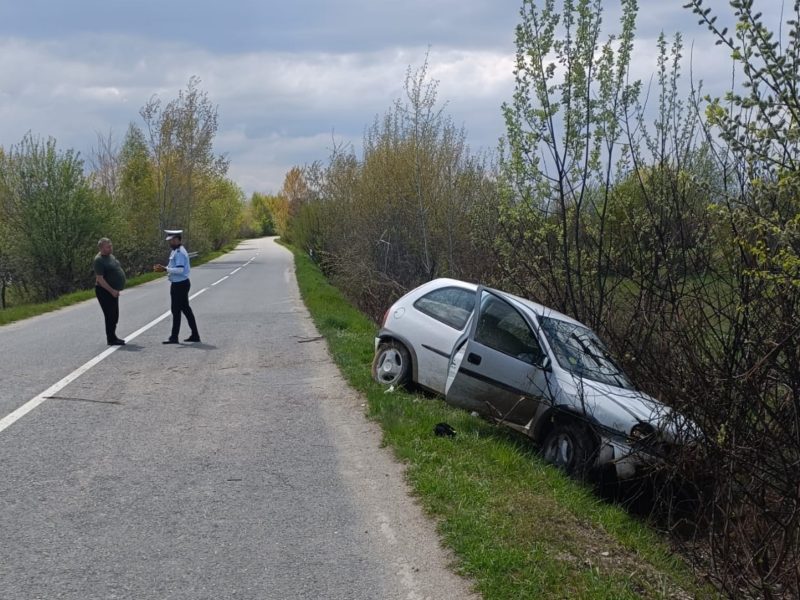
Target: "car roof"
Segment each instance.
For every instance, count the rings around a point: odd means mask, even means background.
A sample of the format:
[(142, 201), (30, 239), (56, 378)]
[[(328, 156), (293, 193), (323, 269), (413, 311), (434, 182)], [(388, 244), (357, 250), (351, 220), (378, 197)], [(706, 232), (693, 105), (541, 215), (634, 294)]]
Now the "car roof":
[[(586, 327), (582, 323), (566, 315), (546, 306), (504, 291), (488, 288), (495, 292), (499, 293), (523, 310), (528, 310), (538, 317), (547, 317)], [(477, 290), (478, 286), (477, 284), (449, 278), (438, 278), (422, 286), (425, 290), (451, 286), (455, 287), (459, 287), (473, 291)]]
[(568, 316), (553, 309), (521, 297), (505, 292), (500, 292), (506, 297), (532, 312), (539, 317), (545, 317), (554, 319), (585, 327), (582, 323)]

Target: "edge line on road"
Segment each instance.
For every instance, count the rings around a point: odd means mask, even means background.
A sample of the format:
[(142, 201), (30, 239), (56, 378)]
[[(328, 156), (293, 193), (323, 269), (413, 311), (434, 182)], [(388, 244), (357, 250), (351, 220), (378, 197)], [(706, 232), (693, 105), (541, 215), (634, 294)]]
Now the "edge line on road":
[(1, 432), (44, 402), (48, 397), (53, 395), (65, 387), (91, 368), (115, 352), (121, 346), (112, 346), (93, 358), (77, 369), (59, 381), (0, 420), (0, 432)]
[[(51, 386), (4, 417), (0, 421), (0, 433), (40, 405), (46, 400), (77, 379), (86, 372), (122, 347), (123, 346), (111, 346)], [(126, 343), (131, 341), (171, 315), (171, 311), (167, 311), (123, 339)], [(200, 290), (189, 298), (193, 299), (207, 291), (209, 286)]]
[[(0, 433), (4, 430), (40, 405), (46, 400), (74, 381), (90, 369), (121, 348), (121, 346), (113, 346), (108, 348), (33, 398), (4, 417), (0, 421)], [(124, 338), (126, 343), (134, 339), (169, 316), (171, 312), (167, 311), (141, 328)]]

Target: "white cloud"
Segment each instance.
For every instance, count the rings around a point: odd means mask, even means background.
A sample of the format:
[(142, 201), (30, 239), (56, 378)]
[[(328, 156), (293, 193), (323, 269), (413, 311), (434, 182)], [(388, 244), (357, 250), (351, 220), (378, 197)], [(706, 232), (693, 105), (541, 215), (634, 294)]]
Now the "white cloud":
[[(74, 147), (86, 155), (95, 143), (96, 135), (112, 129), (121, 137), (130, 121), (139, 121), (138, 110), (154, 93), (166, 101), (172, 99), (193, 74), (199, 76), (211, 100), (219, 106), (220, 126), (216, 147), (231, 158), (231, 175), (249, 192), (258, 189), (276, 190), (282, 183), (283, 175), (291, 166), (327, 158), (333, 137), (358, 144), (363, 132), (377, 114), (384, 113), (401, 94), (408, 65), (419, 65), (425, 58), (426, 48), (402, 48), (360, 54), (257, 52), (221, 55), (179, 44), (159, 43), (133, 37), (89, 36), (62, 42), (34, 42), (16, 39), (0, 40), (0, 54), (13, 57), (13, 68), (0, 72), (0, 89), (11, 91), (0, 97), (0, 145), (15, 143), (29, 130), (39, 135), (55, 137), (62, 146)], [(430, 55), (431, 75), (441, 81), (440, 100), (454, 99), (451, 109), (457, 112), (455, 119), (478, 131), (493, 130), (487, 138), (473, 140), (473, 146), (493, 145), (500, 134), (499, 105), (512, 92), (511, 57), (491, 50), (433, 50)], [(489, 115), (487, 104), (498, 109)]]
[[(407, 67), (421, 65), (430, 44), (430, 75), (439, 81), (439, 98), (456, 124), (465, 126), (472, 149), (493, 148), (505, 129), (499, 107), (513, 97), (514, 29), (522, 0), (409, 0), (403, 4), (347, 1), (323, 4), (310, 0), (274, 6), (255, 0), (236, 0), (210, 8), (202, 0), (165, 3), (151, 0), (111, 7), (100, 0), (83, 0), (56, 6), (47, 0), (0, 4), (0, 146), (18, 142), (27, 131), (56, 138), (62, 147), (73, 147), (86, 155), (96, 143), (96, 134), (113, 130), (119, 139), (131, 121), (139, 122), (138, 109), (155, 93), (167, 102), (196, 74), (213, 102), (219, 106), (220, 129), (215, 148), (231, 157), (231, 176), (247, 190), (277, 191), (289, 167), (328, 157), (333, 135), (358, 147), (365, 128), (401, 95)], [(713, 93), (723, 93), (730, 76), (730, 61), (691, 14), (675, 2), (640, 1), (639, 35), (632, 67), (633, 75), (647, 82), (656, 68), (656, 34), (684, 29), (687, 48), (683, 74), (688, 78), (689, 45), (695, 43), (693, 74)], [(611, 28), (618, 28), (618, 1), (606, 3), (605, 22)], [(158, 5), (166, 17), (151, 24), (148, 15)], [(708, 0), (728, 16), (727, 0)]]

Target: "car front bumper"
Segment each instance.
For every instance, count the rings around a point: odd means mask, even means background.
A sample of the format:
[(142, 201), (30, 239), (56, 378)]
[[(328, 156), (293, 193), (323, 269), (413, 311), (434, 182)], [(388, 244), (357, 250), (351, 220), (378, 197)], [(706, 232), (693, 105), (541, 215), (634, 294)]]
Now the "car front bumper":
[(601, 438), (600, 450), (596, 463), (597, 467), (613, 466), (618, 479), (629, 479), (635, 476), (637, 472), (645, 467), (655, 466), (663, 462), (663, 458), (644, 449), (632, 446), (626, 438), (614, 436)]

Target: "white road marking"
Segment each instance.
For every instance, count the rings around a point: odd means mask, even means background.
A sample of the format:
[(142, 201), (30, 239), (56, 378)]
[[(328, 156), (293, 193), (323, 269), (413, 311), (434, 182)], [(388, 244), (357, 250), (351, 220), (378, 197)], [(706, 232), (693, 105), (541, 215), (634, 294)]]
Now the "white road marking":
[(189, 297), (190, 300), (195, 298), (205, 292), (210, 288), (208, 287), (207, 287), (200, 290), (194, 294)]
[(236, 269), (230, 273), (230, 275), (234, 275), (236, 273), (243, 268), (241, 267), (240, 267)]
[[(0, 433), (37, 407), (50, 397), (54, 395), (112, 354), (123, 346), (113, 346), (108, 348), (62, 379), (0, 420)], [(131, 341), (171, 315), (169, 310), (123, 339), (127, 343)], [(206, 287), (193, 294), (190, 299), (195, 298), (210, 288)]]
[(0, 420), (0, 433), (8, 427), (41, 404), (50, 396), (54, 395), (74, 380), (117, 350), (121, 346), (112, 346), (101, 353), (35, 397)]
[[(146, 331), (171, 315), (171, 311), (167, 311), (149, 323), (129, 335), (124, 339), (126, 343), (134, 339)], [(120, 347), (112, 347), (112, 351), (117, 349)]]
[(220, 283), (229, 278), (229, 275), (226, 275), (217, 281), (211, 284), (211, 287), (215, 286)]

